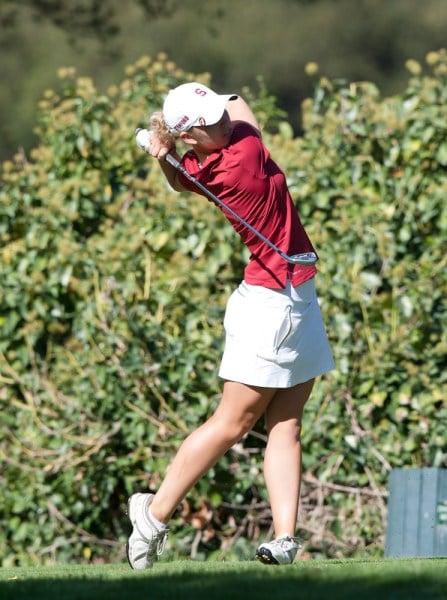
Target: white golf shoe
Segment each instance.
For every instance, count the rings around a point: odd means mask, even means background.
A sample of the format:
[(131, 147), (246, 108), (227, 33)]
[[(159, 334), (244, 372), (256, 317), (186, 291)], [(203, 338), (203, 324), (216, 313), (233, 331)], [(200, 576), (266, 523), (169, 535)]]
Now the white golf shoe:
[(126, 547), (128, 562), (133, 569), (140, 570), (151, 568), (157, 557), (161, 555), (164, 550), (169, 530), (167, 527), (160, 529), (153, 523), (149, 515), (149, 507), (153, 498), (153, 494), (143, 493), (137, 493), (130, 496), (128, 503), (128, 516), (132, 524), (133, 528)]
[(258, 548), (256, 552), (256, 558), (261, 562), (265, 564), (283, 565), (292, 563), (295, 557), (297, 552), (301, 545), (298, 539), (287, 535), (283, 535), (270, 542), (263, 542)]

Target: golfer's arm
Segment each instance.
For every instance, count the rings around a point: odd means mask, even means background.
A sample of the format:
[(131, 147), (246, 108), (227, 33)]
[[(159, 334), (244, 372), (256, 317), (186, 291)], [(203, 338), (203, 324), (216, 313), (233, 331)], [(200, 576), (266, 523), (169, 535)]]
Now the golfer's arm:
[(243, 121), (248, 123), (254, 127), (257, 131), (261, 138), (261, 129), (259, 124), (256, 118), (251, 109), (244, 99), (239, 96), (235, 99), (227, 101), (226, 109), (230, 117), (231, 121)]

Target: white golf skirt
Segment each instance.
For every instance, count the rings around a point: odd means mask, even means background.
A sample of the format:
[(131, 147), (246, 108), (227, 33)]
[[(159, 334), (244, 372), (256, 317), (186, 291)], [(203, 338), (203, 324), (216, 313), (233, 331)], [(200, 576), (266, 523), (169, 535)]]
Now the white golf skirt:
[(323, 374), (334, 368), (334, 363), (316, 294), (314, 280), (312, 279), (293, 289), (289, 281), (285, 289), (271, 289), (242, 282), (228, 299), (224, 321), (226, 335), (224, 351), (219, 372), (221, 378), (254, 386), (274, 388), (288, 388)]

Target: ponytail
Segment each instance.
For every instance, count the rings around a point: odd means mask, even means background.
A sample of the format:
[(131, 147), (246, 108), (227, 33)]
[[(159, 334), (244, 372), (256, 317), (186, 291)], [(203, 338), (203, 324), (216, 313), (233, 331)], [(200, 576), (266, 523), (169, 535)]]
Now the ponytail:
[(161, 111), (157, 111), (152, 114), (149, 118), (149, 129), (154, 132), (163, 144), (167, 146), (172, 146), (175, 142), (174, 137), (168, 128), (166, 124)]

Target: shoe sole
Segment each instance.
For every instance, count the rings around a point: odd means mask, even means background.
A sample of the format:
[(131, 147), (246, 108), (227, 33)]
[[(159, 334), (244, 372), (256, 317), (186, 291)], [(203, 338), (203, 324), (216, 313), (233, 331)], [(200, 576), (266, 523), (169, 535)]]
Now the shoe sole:
[[(134, 527), (131, 517), (131, 512), (130, 508), (131, 502), (131, 497), (128, 498), (127, 506), (125, 512), (129, 519), (131, 523), (132, 527), (132, 533), (133, 531), (133, 525)], [(127, 540), (126, 545), (126, 555), (129, 566), (133, 569), (135, 569), (134, 568), (131, 563), (129, 555), (129, 540)]]
[(266, 549), (266, 547), (256, 551), (256, 559), (260, 561), (261, 563), (269, 565), (278, 565), (280, 564), (273, 556), (270, 550)]
[(134, 568), (130, 562), (129, 551), (129, 543), (127, 540), (126, 545), (126, 553), (127, 561), (129, 565), (133, 570)]

